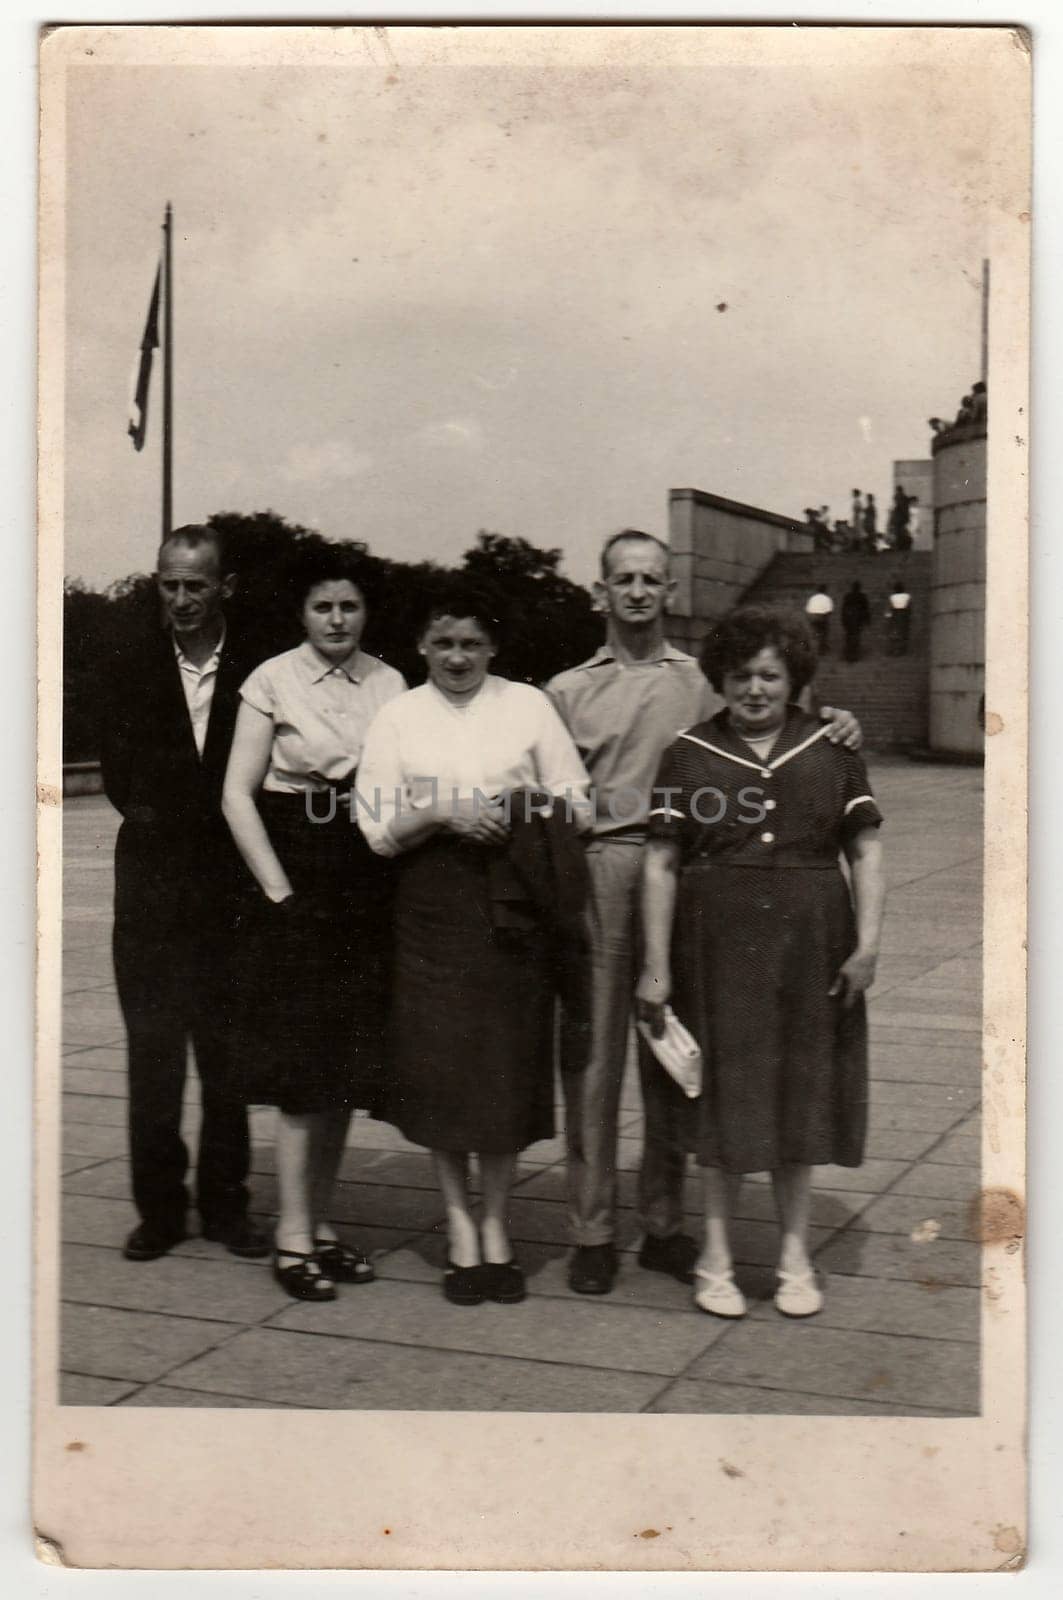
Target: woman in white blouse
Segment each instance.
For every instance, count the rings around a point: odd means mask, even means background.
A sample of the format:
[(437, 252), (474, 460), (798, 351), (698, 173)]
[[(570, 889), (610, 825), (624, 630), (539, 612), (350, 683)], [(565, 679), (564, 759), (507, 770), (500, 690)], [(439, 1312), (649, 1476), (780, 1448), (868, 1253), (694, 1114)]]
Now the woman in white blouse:
[(406, 689), (402, 675), (359, 647), (366, 620), (365, 576), (343, 547), (315, 548), (301, 558), (293, 585), (306, 638), (297, 648), (264, 662), (245, 680), (223, 795), (223, 811), (241, 853), (263, 894), (237, 949), (232, 1058), (245, 1100), (279, 1107), (276, 1153), (279, 1203), (273, 1270), (278, 1281), (295, 1299), (334, 1300), (336, 1280), (357, 1283), (373, 1280), (373, 1269), (361, 1251), (341, 1244), (329, 1219), (332, 1193), (352, 1109), (376, 1107), (383, 1056), (392, 875), (352, 824), (350, 799), (366, 729), (377, 710)]
[[(358, 779), (355, 813), (370, 844), (381, 856), (398, 857), (387, 1115), (411, 1141), (431, 1149), (447, 1212), (449, 1255), (443, 1283), (444, 1295), (455, 1304), (521, 1301), (526, 1289), (508, 1237), (506, 1210), (518, 1151), (553, 1134), (553, 1000), (550, 937), (541, 922), (520, 935), (498, 927), (491, 900), (492, 863), (503, 857), (511, 830), (505, 796), (528, 788), (548, 791), (582, 829), (586, 822), (588, 778), (578, 752), (548, 698), (535, 688), (489, 674), (499, 641), (499, 621), (491, 599), (453, 579), (431, 606), (419, 643), (429, 681), (382, 708), (367, 734)], [(477, 1154), (483, 1193), (482, 1230), (471, 1211), (468, 1178), (469, 1153)]]

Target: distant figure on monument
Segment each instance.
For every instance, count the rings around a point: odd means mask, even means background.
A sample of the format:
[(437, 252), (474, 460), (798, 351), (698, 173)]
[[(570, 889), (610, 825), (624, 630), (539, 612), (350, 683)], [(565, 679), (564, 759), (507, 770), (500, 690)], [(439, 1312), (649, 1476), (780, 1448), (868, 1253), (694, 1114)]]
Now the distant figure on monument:
[(877, 519), (877, 507), (873, 493), (869, 491), (867, 495), (862, 516), (862, 524), (864, 535), (864, 543), (867, 553), (872, 554), (877, 553), (877, 538), (878, 534)]
[(909, 528), (910, 510), (912, 499), (906, 492), (901, 484), (895, 486), (893, 503), (890, 510), (888, 522), (888, 530), (891, 544), (899, 551), (906, 552), (912, 548), (912, 540)]
[(806, 602), (805, 611), (816, 638), (820, 656), (829, 653), (829, 641), (830, 619), (834, 609), (833, 602), (826, 587), (820, 584)]
[(850, 524), (852, 532), (850, 548), (854, 552), (858, 552), (862, 546), (864, 508), (860, 489), (852, 489), (852, 507), (850, 519)]
[(912, 495), (910, 501), (909, 531), (911, 540), (910, 548), (922, 548), (922, 540), (926, 525), (924, 509), (918, 501), (918, 496)]
[(887, 648), (890, 655), (901, 656), (907, 653), (909, 643), (911, 616), (911, 596), (905, 585), (903, 578), (898, 575), (892, 581), (887, 612), (888, 626)]
[(854, 581), (844, 597), (841, 606), (841, 622), (845, 639), (844, 659), (849, 662), (855, 662), (861, 659), (861, 634), (871, 621), (871, 608), (868, 598), (859, 581)]

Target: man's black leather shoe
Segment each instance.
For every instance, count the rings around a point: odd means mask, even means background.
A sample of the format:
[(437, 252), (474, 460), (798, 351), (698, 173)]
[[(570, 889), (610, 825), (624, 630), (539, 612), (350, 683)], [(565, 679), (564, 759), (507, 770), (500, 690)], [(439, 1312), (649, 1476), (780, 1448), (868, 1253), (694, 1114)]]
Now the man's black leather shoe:
[(182, 1242), (186, 1236), (183, 1232), (175, 1234), (160, 1231), (145, 1223), (140, 1223), (129, 1235), (123, 1248), (123, 1255), (127, 1260), (141, 1262), (156, 1259), (166, 1254), (176, 1245)]
[(638, 1264), (644, 1268), (665, 1273), (685, 1284), (694, 1282), (694, 1270), (699, 1254), (699, 1249), (695, 1240), (686, 1234), (678, 1233), (664, 1238), (647, 1234), (638, 1255)]
[(570, 1288), (575, 1292), (588, 1295), (607, 1295), (613, 1288), (618, 1269), (616, 1252), (613, 1243), (599, 1245), (577, 1247), (570, 1262), (568, 1277)]

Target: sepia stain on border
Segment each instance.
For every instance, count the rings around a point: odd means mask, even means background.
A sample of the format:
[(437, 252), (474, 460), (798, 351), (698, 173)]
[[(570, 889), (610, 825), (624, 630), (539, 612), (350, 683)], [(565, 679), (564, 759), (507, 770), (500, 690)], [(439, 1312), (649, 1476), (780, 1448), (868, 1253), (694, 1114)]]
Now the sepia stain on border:
[(85, 1442), (75, 1439), (66, 1444), (65, 1451), (74, 1453), (84, 1451), (88, 1448)]
[(660, 1536), (659, 1530), (652, 1528), (647, 1528), (641, 1531), (635, 1536), (644, 1540), (654, 1539)]
[(38, 784), (36, 788), (37, 801), (40, 806), (59, 806), (61, 797), (59, 789), (56, 785)]
[(720, 1467), (723, 1473), (728, 1477), (732, 1479), (737, 1479), (744, 1478), (746, 1475), (744, 1471), (725, 1459), (720, 1458)]
[(994, 1548), (1003, 1553), (1010, 1556), (1016, 1556), (1021, 1554), (1023, 1550), (1022, 1536), (1017, 1528), (1012, 1525), (1006, 1525), (998, 1524), (992, 1529)]
[(1020, 1196), (1008, 1188), (985, 1188), (969, 1202), (967, 1210), (967, 1228), (969, 1236), (976, 1241), (986, 1245), (1001, 1244), (1013, 1250), (1020, 1245), (1025, 1233), (1025, 1206)]
[(987, 736), (992, 736), (1000, 733), (1004, 731), (1005, 725), (1003, 718), (996, 712), (991, 711), (986, 713), (985, 722), (985, 732)]

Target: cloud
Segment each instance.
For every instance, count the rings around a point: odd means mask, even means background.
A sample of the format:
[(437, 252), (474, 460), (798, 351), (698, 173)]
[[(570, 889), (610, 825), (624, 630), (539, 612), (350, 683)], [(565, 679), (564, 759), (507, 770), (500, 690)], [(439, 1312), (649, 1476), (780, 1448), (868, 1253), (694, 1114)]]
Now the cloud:
[(281, 468), (281, 476), (290, 483), (348, 480), (360, 477), (370, 470), (374, 460), (368, 452), (358, 450), (345, 441), (326, 439), (315, 443), (298, 443), (292, 446)]

